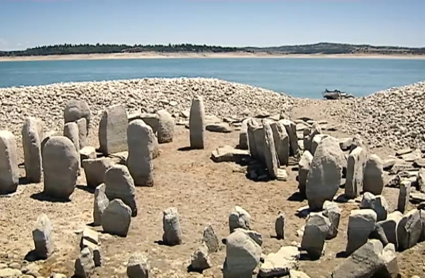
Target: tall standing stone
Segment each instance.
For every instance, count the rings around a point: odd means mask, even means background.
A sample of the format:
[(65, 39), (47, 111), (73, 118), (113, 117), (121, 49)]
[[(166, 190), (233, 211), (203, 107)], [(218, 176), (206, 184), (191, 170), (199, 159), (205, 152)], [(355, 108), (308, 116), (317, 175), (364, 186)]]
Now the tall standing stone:
[(323, 252), (326, 238), (328, 235), (331, 224), (328, 218), (321, 213), (316, 213), (312, 212), (309, 216), (307, 220), (301, 244), (301, 249), (307, 251), (309, 257), (316, 259), (320, 258)]
[(277, 173), (279, 166), (278, 158), (276, 152), (275, 144), (274, 143), (273, 132), (269, 122), (265, 122), (264, 125), (264, 133), (265, 137), (264, 141), (265, 143), (264, 154), (266, 165), (269, 175), (273, 180), (277, 177)]
[(86, 143), (88, 134), (88, 129), (87, 122), (86, 118), (82, 118), (76, 121), (78, 127), (79, 135), (79, 143), (80, 149), (86, 147)]
[(131, 219), (131, 211), (130, 207), (125, 204), (121, 199), (115, 199), (110, 202), (108, 206), (103, 213), (101, 221), (102, 225), (103, 231), (110, 234), (126, 237), (128, 233), (130, 227)]
[(66, 137), (62, 136), (53, 136), (45, 144), (42, 155), (42, 160), (44, 175), (44, 192), (51, 197), (62, 199), (68, 199), (75, 189), (78, 175), (79, 165), (79, 156), (72, 141)]
[(375, 195), (381, 195), (384, 186), (383, 167), (382, 160), (376, 155), (372, 153), (367, 160), (364, 171), (363, 186), (363, 191), (370, 192)]
[(275, 224), (275, 228), (276, 238), (279, 239), (285, 239), (284, 226), (285, 228), (285, 214), (282, 212), (281, 212), (276, 219)]
[(297, 156), (299, 151), (298, 139), (296, 130), (296, 126), (294, 122), (291, 121), (286, 119), (279, 120), (279, 122), (283, 124), (285, 126), (287, 133), (289, 137), (290, 149), (290, 155), (293, 156)]
[(127, 130), (128, 122), (127, 113), (124, 105), (114, 105), (105, 109), (101, 118), (99, 125), (99, 136), (100, 150), (104, 155), (108, 155), (113, 153), (122, 152), (127, 150)]
[(313, 139), (316, 135), (321, 134), (321, 129), (319, 124), (315, 122), (314, 122), (312, 126), (308, 129), (308, 133), (305, 137), (303, 141), (304, 143), (304, 149), (307, 150), (309, 150), (314, 156), (314, 152), (312, 150), (312, 143)]
[(411, 190), (411, 182), (409, 180), (401, 182), (399, 190), (398, 202), (397, 206), (397, 210), (403, 213), (405, 212), (409, 203), (410, 194)]
[(53, 230), (52, 225), (49, 219), (46, 214), (41, 214), (37, 219), (36, 223), (35, 228), (32, 233), (35, 248), (34, 252), (35, 256), (39, 259), (47, 259), (54, 251), (55, 246), (52, 235)]
[(153, 186), (154, 182), (153, 177), (153, 164), (154, 138), (155, 136), (151, 127), (147, 125), (141, 120), (133, 120), (128, 126), (127, 134), (128, 146), (128, 154), (127, 163), (130, 173), (134, 180), (136, 186)]
[(349, 217), (348, 227), (347, 234), (348, 238), (346, 250), (346, 255), (350, 255), (361, 246), (366, 243), (368, 238), (370, 234), (374, 229), (377, 217), (376, 212), (370, 209), (361, 209), (359, 210), (352, 210)]
[(178, 212), (176, 208), (171, 207), (163, 211), (163, 232), (164, 230), (163, 238), (163, 242), (168, 245), (172, 246), (176, 245), (180, 245), (182, 242), (182, 235), (180, 225), (179, 216)]
[(41, 142), (43, 134), (43, 126), (42, 121), (33, 117), (29, 117), (25, 119), (22, 130), (22, 140), (24, 155), (24, 162), (26, 175), (26, 179), (30, 182), (37, 183), (41, 181), (42, 175), (42, 167), (41, 146)]
[(259, 128), (260, 128), (260, 126), (256, 119), (252, 118), (248, 120), (247, 125), (248, 146), (251, 156), (256, 159), (259, 159), (259, 149), (256, 144), (255, 137), (255, 130)]
[(397, 227), (397, 231), (398, 249), (401, 251), (411, 248), (416, 245), (420, 237), (422, 230), (422, 224), (421, 220), (420, 211), (416, 209), (410, 211), (405, 215), (403, 217), (400, 221)]
[(314, 155), (315, 152), (322, 139), (329, 136), (330, 135), (324, 134), (316, 134), (313, 138), (311, 142), (311, 148), (310, 146), (311, 151), (310, 152)]
[(276, 152), (279, 160), (279, 164), (282, 165), (288, 166), (289, 164), (289, 158), (290, 148), (289, 137), (286, 131), (286, 129), (282, 122), (274, 122), (270, 124), (271, 127), (273, 132), (273, 136)]
[(7, 194), (15, 192), (17, 188), (19, 181), (19, 172), (17, 158), (17, 150), (15, 138), (11, 132), (3, 130), (4, 131), (0, 131), (0, 194)]
[(158, 143), (162, 144), (163, 143), (168, 143), (173, 141), (175, 123), (173, 118), (171, 114), (165, 110), (161, 110), (157, 112), (157, 113), (159, 117), (159, 123), (157, 135), (158, 141)]
[(204, 105), (202, 97), (198, 96), (193, 98), (190, 110), (189, 124), (190, 134), (190, 147), (193, 149), (204, 149), (205, 139), (205, 116)]
[(87, 131), (87, 135), (90, 127), (91, 115), (91, 113), (90, 108), (87, 102), (83, 100), (75, 100), (75, 99), (68, 102), (64, 110), (64, 117), (65, 123), (71, 122), (75, 122), (82, 118), (86, 118), (86, 125)]
[(96, 226), (100, 226), (102, 222), (102, 216), (105, 210), (108, 206), (109, 204), (109, 200), (106, 195), (105, 192), (105, 188), (106, 188), (105, 184), (100, 184), (102, 185), (97, 186), (95, 190), (94, 196), (94, 200), (93, 221), (93, 225)]
[(246, 119), (242, 121), (241, 128), (239, 135), (239, 143), (238, 148), (240, 149), (244, 149), (244, 150), (248, 149), (248, 123), (249, 119)]
[(115, 164), (108, 169), (105, 174), (105, 193), (109, 200), (118, 199), (122, 200), (126, 205), (130, 207), (132, 212), (131, 216), (137, 216), (137, 212), (138, 212), (136, 199), (134, 182), (127, 167), (124, 165)]
[(339, 143), (334, 137), (326, 137), (320, 143), (313, 158), (308, 174), (306, 186), (306, 194), (309, 206), (313, 210), (318, 210), (322, 209), (323, 203), (327, 200), (332, 200), (338, 190), (341, 183), (342, 161), (343, 154), (340, 148)]
[(360, 147), (356, 147), (349, 155), (347, 165), (347, 170), (345, 188), (345, 196), (348, 198), (356, 198), (362, 192), (363, 186), (363, 170), (366, 158), (363, 149)]
[(306, 186), (308, 174), (310, 170), (310, 168), (313, 158), (312, 154), (307, 150), (302, 154), (302, 155), (300, 160), (298, 164), (298, 184), (299, 182), (298, 188), (300, 193), (304, 196), (306, 195)]

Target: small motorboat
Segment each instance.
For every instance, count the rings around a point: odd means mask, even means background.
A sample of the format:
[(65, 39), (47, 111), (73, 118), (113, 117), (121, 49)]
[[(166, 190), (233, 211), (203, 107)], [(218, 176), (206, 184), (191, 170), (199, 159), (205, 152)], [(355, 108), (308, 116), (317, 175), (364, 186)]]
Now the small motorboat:
[(332, 91), (325, 89), (325, 91), (321, 93), (323, 94), (324, 99), (333, 100), (345, 99), (350, 98), (354, 98), (354, 96), (341, 91), (336, 89)]

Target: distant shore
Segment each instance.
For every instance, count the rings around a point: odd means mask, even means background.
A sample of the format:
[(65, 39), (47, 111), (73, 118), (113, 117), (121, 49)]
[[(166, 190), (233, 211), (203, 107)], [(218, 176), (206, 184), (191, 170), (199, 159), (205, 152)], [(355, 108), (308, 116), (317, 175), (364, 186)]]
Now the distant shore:
[(406, 59), (425, 60), (425, 55), (397, 55), (363, 54), (334, 54), (330, 55), (320, 54), (280, 54), (258, 53), (239, 52), (223, 53), (170, 53), (148, 52), (144, 52), (142, 53), (128, 53), (106, 54), (86, 54), (64, 55), (31, 56), (0, 57), (0, 62), (15, 61), (43, 61), (66, 60), (99, 60), (122, 59), (144, 59), (189, 58), (326, 58), (369, 59)]

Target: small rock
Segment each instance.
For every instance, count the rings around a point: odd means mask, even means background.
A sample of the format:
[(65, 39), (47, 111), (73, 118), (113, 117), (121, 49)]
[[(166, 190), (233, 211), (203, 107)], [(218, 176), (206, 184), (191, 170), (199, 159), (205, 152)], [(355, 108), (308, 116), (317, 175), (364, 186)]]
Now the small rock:
[(125, 237), (127, 236), (129, 229), (131, 221), (131, 211), (130, 207), (123, 203), (123, 201), (119, 199), (115, 199), (110, 202), (108, 206), (103, 213), (101, 222), (104, 232)]
[(294, 270), (290, 270), (289, 277), (290, 278), (311, 278), (308, 275), (303, 272)]
[(202, 242), (205, 243), (210, 253), (218, 252), (220, 247), (218, 238), (210, 223), (208, 226), (204, 229)]
[(191, 256), (191, 262), (189, 267), (192, 271), (196, 271), (201, 273), (206, 269), (211, 268), (211, 263), (209, 259), (208, 253), (208, 249), (206, 245), (202, 244), (201, 246), (197, 248)]
[(371, 209), (375, 211), (377, 215), (377, 221), (385, 220), (387, 217), (388, 208), (388, 204), (384, 196), (380, 195), (376, 196), (369, 192), (365, 192), (362, 199), (360, 206), (361, 209)]
[(328, 218), (321, 213), (311, 213), (307, 219), (305, 229), (302, 240), (301, 245), (301, 249), (307, 251), (309, 257), (316, 259), (321, 257), (323, 252), (326, 238), (328, 235), (331, 224)]
[(95, 265), (93, 259), (93, 255), (89, 248), (84, 248), (80, 253), (79, 257), (75, 262), (75, 276), (78, 277), (84, 278), (89, 277), (94, 273)]
[(289, 274), (292, 269), (296, 269), (298, 266), (298, 260), (300, 256), (300, 252), (298, 251), (296, 247), (288, 246), (290, 247), (283, 247), (276, 253), (270, 253), (265, 259), (264, 263), (261, 265), (258, 276), (262, 278), (271, 277), (279, 277), (284, 276)]
[(285, 228), (285, 214), (282, 212), (281, 211), (276, 219), (275, 224), (275, 228), (276, 238), (279, 239), (284, 239), (285, 237), (284, 226)]
[(350, 255), (361, 246), (366, 243), (368, 238), (370, 234), (373, 230), (375, 226), (377, 215), (375, 211), (370, 209), (362, 209), (358, 210), (352, 210), (349, 217), (348, 228), (347, 232), (348, 242), (347, 240), (346, 254)]
[(327, 240), (332, 239), (336, 237), (338, 233), (339, 224), (341, 215), (341, 210), (337, 204), (333, 202), (327, 201), (324, 202), (323, 209), (324, 209), (323, 214), (325, 216), (329, 219), (331, 225), (330, 225), (328, 234), (326, 238)]
[(236, 206), (229, 216), (229, 229), (232, 234), (234, 230), (238, 228), (247, 229), (245, 230), (250, 230), (251, 226), (251, 217), (249, 213), (247, 212), (242, 208), (238, 206)]
[(130, 256), (127, 266), (127, 274), (128, 278), (149, 278), (150, 266), (147, 259), (143, 254), (136, 253)]
[(163, 242), (171, 246), (178, 245), (182, 243), (182, 234), (180, 226), (179, 217), (179, 215), (177, 209), (173, 207), (172, 207), (163, 211), (163, 232), (164, 230), (163, 238)]

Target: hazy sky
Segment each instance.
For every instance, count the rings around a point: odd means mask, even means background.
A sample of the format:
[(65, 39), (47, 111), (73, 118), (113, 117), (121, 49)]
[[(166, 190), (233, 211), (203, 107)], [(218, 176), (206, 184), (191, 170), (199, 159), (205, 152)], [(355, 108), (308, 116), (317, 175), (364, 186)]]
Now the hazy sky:
[(147, 44), (190, 43), (235, 46), (270, 46), (324, 42), (362, 43), (380, 45), (425, 46), (425, 0), (0, 0), (0, 50), (22, 49), (40, 45), (66, 43), (106, 43)]

